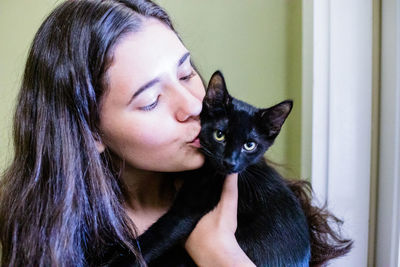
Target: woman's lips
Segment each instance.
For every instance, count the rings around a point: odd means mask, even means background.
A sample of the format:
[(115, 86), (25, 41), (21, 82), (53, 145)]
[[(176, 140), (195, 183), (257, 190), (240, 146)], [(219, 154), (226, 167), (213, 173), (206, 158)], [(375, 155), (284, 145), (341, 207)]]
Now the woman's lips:
[(197, 136), (194, 140), (189, 143), (189, 145), (193, 146), (194, 147), (199, 148), (201, 147), (199, 137)]

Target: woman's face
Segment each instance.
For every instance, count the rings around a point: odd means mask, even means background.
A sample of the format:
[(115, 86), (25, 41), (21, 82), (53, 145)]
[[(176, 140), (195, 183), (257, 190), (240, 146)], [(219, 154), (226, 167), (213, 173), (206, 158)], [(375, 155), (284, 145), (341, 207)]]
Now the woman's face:
[(115, 46), (113, 62), (108, 71), (108, 89), (102, 99), (100, 115), (100, 129), (102, 133), (102, 144), (107, 147), (119, 157), (125, 160), (126, 164), (132, 168), (151, 171), (180, 171), (194, 169), (200, 167), (204, 161), (204, 157), (198, 150), (198, 136), (200, 129), (199, 115), (202, 108), (202, 100), (205, 94), (205, 90), (200, 78), (191, 65), (189, 53), (173, 31), (156, 19), (145, 19), (140, 30), (125, 37)]

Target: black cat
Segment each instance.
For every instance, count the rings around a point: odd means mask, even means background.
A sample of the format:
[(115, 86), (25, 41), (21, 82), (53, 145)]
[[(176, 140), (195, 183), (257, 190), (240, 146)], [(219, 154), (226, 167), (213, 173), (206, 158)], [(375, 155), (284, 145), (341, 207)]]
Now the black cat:
[[(214, 208), (219, 201), (226, 174), (239, 172), (238, 187), (239, 191), (238, 212), (238, 226), (235, 234), (239, 244), (244, 251), (257, 266), (296, 266), (302, 267), (309, 266), (310, 254), (310, 240), (306, 217), (297, 198), (279, 174), (264, 161), (263, 154), (272, 145), (292, 107), (292, 101), (286, 101), (266, 109), (259, 109), (232, 97), (228, 94), (223, 76), (218, 70), (213, 75), (209, 83), (202, 110), (200, 140), (206, 159), (204, 166), (198, 170), (182, 173), (184, 182), (170, 210), (137, 239), (144, 259), (149, 266), (191, 266), (195, 265), (185, 251), (182, 245), (201, 217)], [(121, 266), (135, 260), (128, 257), (121, 257), (112, 265)]]

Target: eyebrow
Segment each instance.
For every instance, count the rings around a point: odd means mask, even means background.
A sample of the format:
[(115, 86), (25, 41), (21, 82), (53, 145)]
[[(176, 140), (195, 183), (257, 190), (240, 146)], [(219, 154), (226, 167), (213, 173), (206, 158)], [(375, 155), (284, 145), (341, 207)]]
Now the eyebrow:
[(178, 67), (184, 63), (186, 59), (190, 56), (190, 53), (188, 52), (186, 53), (182, 56), (178, 62)]
[[(128, 103), (131, 103), (134, 98), (135, 98), (144, 91), (160, 81), (160, 78), (156, 77), (148, 82), (142, 86), (134, 93), (132, 97), (129, 101)], [(189, 51), (180, 58), (177, 65), (178, 67), (182, 65), (190, 55)]]

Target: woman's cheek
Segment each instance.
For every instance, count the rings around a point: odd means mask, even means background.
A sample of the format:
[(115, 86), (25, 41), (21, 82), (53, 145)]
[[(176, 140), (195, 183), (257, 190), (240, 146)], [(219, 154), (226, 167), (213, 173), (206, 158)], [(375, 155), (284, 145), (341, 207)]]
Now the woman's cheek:
[(139, 143), (151, 147), (159, 147), (159, 149), (162, 149), (162, 146), (167, 145), (173, 143), (177, 141), (180, 134), (178, 129), (173, 121), (166, 117), (161, 116), (160, 119), (156, 119), (152, 120), (150, 119), (142, 123), (140, 129), (137, 129)]

